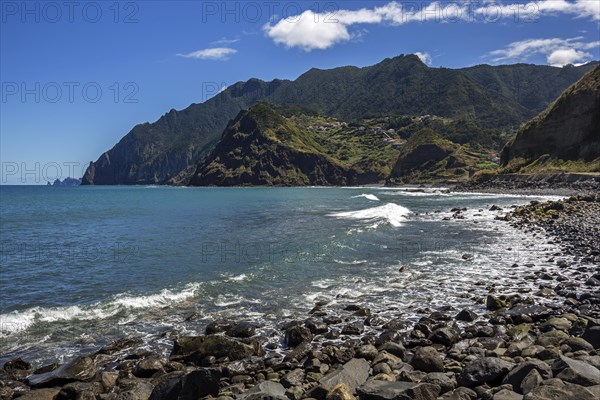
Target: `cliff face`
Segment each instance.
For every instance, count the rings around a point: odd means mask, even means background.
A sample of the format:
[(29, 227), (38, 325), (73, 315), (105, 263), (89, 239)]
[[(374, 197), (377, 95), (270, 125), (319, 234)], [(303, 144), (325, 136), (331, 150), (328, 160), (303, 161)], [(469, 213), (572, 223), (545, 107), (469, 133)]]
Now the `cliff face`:
[(145, 123), (136, 126), (110, 150), (101, 155), (98, 160), (90, 165), (83, 178), (82, 185), (139, 184), (159, 184), (184, 182), (194, 170), (197, 162), (208, 154), (231, 118), (275, 90), (283, 81), (275, 81), (268, 83), (253, 79), (247, 82), (236, 84), (204, 103), (192, 105), (181, 111), (172, 110), (153, 123)]
[(544, 111), (524, 126), (519, 132), (513, 141), (506, 146), (502, 154), (502, 161), (504, 165), (514, 162), (529, 163), (543, 158), (543, 162), (551, 162), (555, 160), (579, 160), (585, 162), (590, 162), (600, 157), (600, 66), (587, 74), (579, 81), (566, 90)]
[(259, 103), (247, 111), (240, 113), (229, 125), (224, 132), (221, 140), (204, 162), (198, 168), (190, 183), (195, 186), (234, 186), (257, 185), (291, 186), (314, 185), (347, 185), (349, 171), (325, 155), (322, 148), (310, 135), (303, 131), (290, 120), (279, 114), (267, 104)]
[[(118, 143), (94, 162), (85, 174), (82, 184), (180, 184), (188, 181), (198, 163), (211, 152), (229, 121), (241, 111), (262, 100), (276, 104), (301, 106), (328, 116), (333, 116), (346, 120), (372, 115), (416, 115), (431, 114), (455, 118), (462, 117), (480, 122), (483, 127), (502, 127), (525, 121), (539, 111), (539, 104), (547, 105), (555, 96), (553, 92), (563, 90), (590, 69), (590, 65), (575, 67), (571, 70), (543, 66), (527, 65), (497, 67), (484, 66), (460, 70), (427, 67), (416, 56), (408, 55), (387, 59), (378, 64), (366, 68), (345, 67), (328, 70), (312, 69), (294, 81), (280, 81), (265, 82), (255, 79), (233, 85), (205, 103), (192, 105), (181, 111), (172, 110), (155, 122), (137, 125)], [(535, 85), (532, 80), (527, 77), (535, 77)]]

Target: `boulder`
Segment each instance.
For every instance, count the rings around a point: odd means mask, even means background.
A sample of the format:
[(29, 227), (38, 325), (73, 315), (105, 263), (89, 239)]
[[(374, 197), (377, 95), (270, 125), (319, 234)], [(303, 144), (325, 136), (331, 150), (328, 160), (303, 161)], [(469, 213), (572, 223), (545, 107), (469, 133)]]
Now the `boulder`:
[(233, 327), (233, 323), (230, 321), (222, 319), (221, 319), (210, 322), (205, 329), (205, 331), (206, 335), (210, 335), (227, 331)]
[(446, 393), (451, 391), (455, 389), (457, 385), (457, 382), (453, 375), (451, 376), (445, 373), (437, 372), (433, 372), (427, 374), (420, 382), (433, 384), (439, 386), (441, 389), (441, 394)]
[(353, 392), (368, 379), (370, 366), (368, 362), (364, 359), (352, 359), (341, 367), (323, 377), (319, 382), (324, 387), (328, 390), (330, 390), (337, 385), (341, 383), (345, 384), (348, 389)]
[(239, 338), (249, 338), (255, 335), (257, 326), (256, 324), (251, 322), (244, 321), (236, 324), (227, 330), (226, 334), (229, 336)]
[(43, 388), (57, 386), (61, 386), (68, 383), (78, 381), (88, 381), (94, 378), (96, 371), (96, 367), (91, 357), (79, 357), (69, 363), (55, 370), (43, 374), (33, 375), (28, 378), (28, 384), (33, 388)]
[(200, 368), (182, 376), (177, 376), (159, 383), (153, 390), (150, 396), (149, 400), (183, 400), (201, 398), (209, 395), (215, 397), (219, 394), (219, 384), (221, 376), (221, 370), (213, 368)]
[(471, 387), (478, 386), (485, 384), (489, 384), (493, 385), (500, 382), (513, 368), (516, 364), (494, 357), (483, 357), (472, 361), (467, 364), (460, 375), (458, 380), (461, 386)]
[(412, 359), (410, 363), (415, 369), (429, 373), (430, 372), (443, 372), (444, 366), (442, 358), (438, 352), (432, 347), (423, 347), (417, 348)]
[(440, 393), (440, 387), (436, 385), (425, 383), (399, 382), (393, 382), (374, 380), (370, 380), (356, 390), (362, 400), (436, 400)]
[(562, 356), (552, 365), (552, 369), (556, 377), (564, 381), (580, 385), (587, 386), (600, 385), (600, 370), (593, 366), (582, 361), (572, 359), (565, 356)]
[(304, 342), (311, 342), (313, 338), (312, 332), (307, 328), (303, 326), (296, 325), (288, 328), (285, 333), (285, 341), (289, 347), (295, 347)]
[(209, 335), (207, 336), (183, 336), (176, 339), (170, 357), (172, 361), (191, 362), (200, 365), (204, 357), (213, 356), (217, 358), (227, 357), (231, 360), (239, 360), (256, 355), (260, 355), (262, 350), (259, 344), (256, 342), (251, 345), (244, 343), (222, 336)]
[(60, 389), (52, 388), (48, 388), (44, 389), (32, 390), (27, 392), (22, 396), (18, 397), (18, 399), (23, 400), (54, 400), (60, 392)]
[(326, 400), (356, 400), (356, 398), (345, 384), (341, 383), (334, 387), (327, 393)]
[(289, 372), (282, 377), (280, 382), (285, 388), (289, 388), (293, 386), (301, 386), (304, 380), (305, 374), (303, 369), (298, 368)]
[(544, 362), (537, 360), (530, 360), (519, 364), (506, 375), (502, 383), (512, 385), (513, 390), (518, 393), (524, 394), (522, 384), (524, 380), (532, 370), (537, 371), (539, 375), (543, 380), (552, 378), (553, 375), (550, 366)]
[(584, 387), (579, 385), (564, 382), (558, 379), (552, 379), (545, 382), (524, 396), (523, 400), (597, 400), (597, 398), (588, 390)]
[(521, 400), (523, 399), (523, 395), (516, 393), (513, 391), (506, 389), (501, 389), (493, 395), (492, 400)]
[(241, 394), (236, 397), (239, 399), (253, 400), (261, 399), (284, 400), (289, 400), (285, 396), (286, 390), (282, 384), (270, 381), (264, 381), (255, 386), (246, 392)]
[(467, 309), (464, 309), (455, 316), (455, 319), (460, 321), (471, 322), (477, 319), (478, 315), (473, 312)]
[(452, 328), (448, 327), (444, 327), (435, 330), (429, 338), (433, 343), (441, 344), (445, 346), (451, 346), (459, 341), (460, 337), (458, 333)]

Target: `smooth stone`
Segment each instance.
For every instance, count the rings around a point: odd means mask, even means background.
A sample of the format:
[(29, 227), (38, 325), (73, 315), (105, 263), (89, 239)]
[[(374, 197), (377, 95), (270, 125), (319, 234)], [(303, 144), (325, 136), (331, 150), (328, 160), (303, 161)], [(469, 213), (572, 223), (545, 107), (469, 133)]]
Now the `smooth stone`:
[(440, 387), (436, 385), (425, 383), (395, 382), (380, 381), (370, 380), (356, 390), (362, 400), (436, 400), (440, 393)]
[(362, 385), (368, 379), (370, 366), (368, 362), (364, 359), (352, 359), (341, 367), (331, 372), (321, 379), (319, 383), (329, 391), (330, 390), (337, 385), (341, 383), (345, 384), (351, 392), (354, 392), (358, 386)]
[(458, 380), (462, 387), (463, 386), (472, 387), (484, 384), (493, 384), (499, 382), (514, 368), (515, 364), (498, 358), (490, 357), (485, 357), (483, 358), (479, 358), (467, 364), (460, 375)]

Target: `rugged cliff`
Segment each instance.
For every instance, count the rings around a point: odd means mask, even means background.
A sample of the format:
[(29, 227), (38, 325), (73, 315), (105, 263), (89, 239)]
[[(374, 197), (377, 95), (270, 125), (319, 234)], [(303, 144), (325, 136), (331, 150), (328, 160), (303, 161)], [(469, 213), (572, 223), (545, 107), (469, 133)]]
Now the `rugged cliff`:
[(515, 171), (535, 167), (538, 173), (546, 166), (550, 167), (562, 164), (567, 161), (576, 162), (576, 169), (584, 168), (587, 163), (593, 170), (597, 168), (600, 155), (600, 65), (585, 75), (582, 79), (567, 89), (545, 110), (522, 127), (515, 138), (507, 144), (502, 153), (502, 163)]

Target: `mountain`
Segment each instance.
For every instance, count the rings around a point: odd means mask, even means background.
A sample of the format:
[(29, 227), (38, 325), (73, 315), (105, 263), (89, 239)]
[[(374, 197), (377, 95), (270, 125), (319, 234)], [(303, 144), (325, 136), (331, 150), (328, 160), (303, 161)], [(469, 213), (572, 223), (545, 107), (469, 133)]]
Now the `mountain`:
[(380, 131), (364, 126), (352, 126), (334, 119), (285, 107), (277, 107), (265, 102), (259, 102), (248, 110), (240, 112), (224, 131), (221, 139), (210, 154), (199, 166), (190, 184), (194, 186), (236, 186), (259, 185), (277, 186), (332, 185), (346, 185), (381, 182), (388, 176), (399, 151), (391, 142), (386, 142)]
[(545, 170), (560, 169), (575, 171), (595, 170), (600, 172), (600, 65), (562, 93), (551, 105), (521, 128), (515, 138), (507, 144), (502, 153), (502, 162), (507, 170), (514, 172), (541, 172)]
[[(465, 121), (473, 130), (506, 129), (524, 122), (555, 98), (554, 93), (561, 91), (581, 77), (593, 65), (559, 68), (530, 65), (504, 66), (500, 67), (482, 66), (465, 69), (430, 68), (412, 54), (384, 60), (376, 65), (362, 68), (344, 67), (327, 70), (311, 69), (294, 81), (276, 80), (269, 82), (253, 79), (233, 85), (204, 103), (192, 105), (181, 111), (172, 110), (155, 122), (137, 125), (118, 143), (89, 166), (81, 184), (177, 184), (186, 181), (194, 171), (196, 165), (209, 155), (229, 121), (241, 111), (261, 100), (284, 106), (300, 106), (323, 115), (349, 121), (369, 116), (396, 115), (421, 115), (428, 114)], [(524, 91), (521, 79), (538, 75), (542, 78), (534, 80), (538, 91)], [(511, 67), (519, 71), (511, 73)]]

